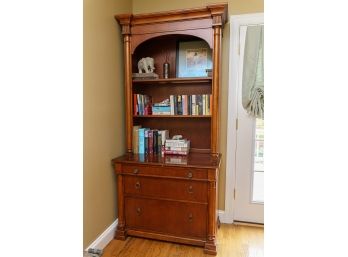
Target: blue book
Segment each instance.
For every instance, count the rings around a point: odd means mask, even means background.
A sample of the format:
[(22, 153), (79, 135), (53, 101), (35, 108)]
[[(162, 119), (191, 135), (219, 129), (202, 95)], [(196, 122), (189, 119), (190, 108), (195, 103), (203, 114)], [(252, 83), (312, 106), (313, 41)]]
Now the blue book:
[(145, 128), (139, 128), (138, 130), (139, 146), (138, 144), (139, 150), (139, 154), (144, 154), (145, 152)]

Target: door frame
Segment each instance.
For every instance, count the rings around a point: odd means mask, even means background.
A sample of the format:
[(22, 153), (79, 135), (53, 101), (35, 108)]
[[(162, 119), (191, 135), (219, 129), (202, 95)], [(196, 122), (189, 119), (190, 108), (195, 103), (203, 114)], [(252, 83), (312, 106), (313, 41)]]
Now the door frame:
[(252, 14), (236, 15), (230, 16), (230, 41), (229, 64), (229, 74), (228, 97), (228, 111), (227, 134), (226, 170), (225, 193), (225, 210), (222, 216), (222, 223), (233, 223), (234, 219), (234, 196), (236, 165), (236, 143), (237, 133), (236, 129), (237, 109), (237, 93), (239, 77), (238, 76), (239, 54), (239, 30), (240, 26), (258, 24), (264, 22), (264, 13), (250, 13)]

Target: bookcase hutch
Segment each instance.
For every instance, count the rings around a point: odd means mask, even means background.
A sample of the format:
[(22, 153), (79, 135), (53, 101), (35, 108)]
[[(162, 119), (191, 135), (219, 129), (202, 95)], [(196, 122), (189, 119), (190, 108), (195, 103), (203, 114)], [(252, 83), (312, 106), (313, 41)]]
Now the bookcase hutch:
[[(227, 4), (214, 4), (199, 8), (144, 14), (123, 14), (114, 16), (122, 27), (124, 54), (125, 95), (126, 154), (112, 160), (117, 177), (118, 207), (118, 224), (115, 239), (125, 240), (128, 235), (202, 246), (206, 253), (216, 255), (216, 233), (218, 221), (217, 204), (218, 173), (220, 165), (221, 155), (217, 152), (219, 121), (219, 98), (221, 47), (222, 30), (227, 18)], [(144, 128), (152, 128), (169, 130), (170, 136), (179, 134), (191, 141), (190, 154), (179, 163), (171, 161), (172, 156), (134, 154), (132, 149), (133, 129), (134, 125), (140, 125)], [(134, 115), (133, 106), (133, 94), (151, 95), (153, 102), (159, 102), (174, 95), (212, 94), (211, 110), (209, 115)], [(212, 77), (177, 77), (177, 53), (178, 41), (204, 40), (212, 51)], [(157, 79), (132, 80), (132, 73), (137, 73), (137, 62), (144, 57), (154, 57)], [(164, 79), (162, 69), (165, 56), (169, 57), (170, 69), (169, 78)]]

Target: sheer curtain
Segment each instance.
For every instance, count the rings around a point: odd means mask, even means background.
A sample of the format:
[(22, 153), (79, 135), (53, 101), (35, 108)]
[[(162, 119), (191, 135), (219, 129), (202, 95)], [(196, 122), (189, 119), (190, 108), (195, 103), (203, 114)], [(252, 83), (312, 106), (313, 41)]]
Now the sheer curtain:
[(243, 80), (242, 89), (242, 104), (243, 106), (250, 116), (257, 118), (264, 118), (264, 25), (258, 25), (256, 26), (248, 26), (246, 34), (246, 38), (244, 54)]

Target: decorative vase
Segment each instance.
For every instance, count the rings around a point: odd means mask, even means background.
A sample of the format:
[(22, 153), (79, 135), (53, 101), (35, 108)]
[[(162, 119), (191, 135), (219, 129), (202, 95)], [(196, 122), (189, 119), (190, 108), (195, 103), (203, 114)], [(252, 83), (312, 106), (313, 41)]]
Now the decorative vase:
[(170, 64), (167, 62), (166, 61), (163, 65), (163, 76), (166, 80), (167, 79), (169, 78)]

